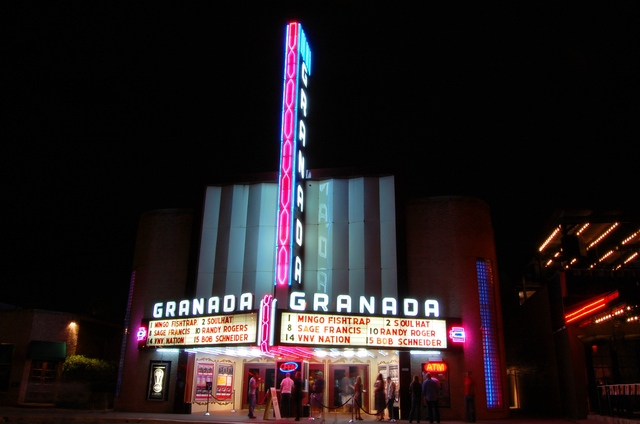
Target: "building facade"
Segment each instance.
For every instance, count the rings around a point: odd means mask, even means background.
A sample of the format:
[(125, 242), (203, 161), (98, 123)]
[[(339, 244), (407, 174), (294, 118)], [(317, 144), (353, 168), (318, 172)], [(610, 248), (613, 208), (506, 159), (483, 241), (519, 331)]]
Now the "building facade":
[(301, 25), (293, 21), (285, 27), (282, 117), (279, 169), (275, 177), (206, 186), (202, 206), (193, 211), (181, 210), (152, 211), (142, 217), (138, 233), (127, 318), (128, 336), (124, 350), (116, 408), (121, 410), (201, 413), (205, 411), (246, 409), (249, 376), (259, 378), (258, 402), (281, 413), (275, 401), (284, 374), (301, 371), (307, 396), (320, 372), (327, 377), (321, 405), (328, 413), (351, 408), (350, 384), (359, 376), (367, 390), (362, 409), (373, 414), (372, 386), (377, 376), (390, 377), (397, 382), (399, 418), (407, 418), (410, 406), (409, 384), (413, 377), (433, 373), (440, 383), (442, 419), (463, 418), (463, 373), (470, 370), (476, 377), (478, 419), (508, 416), (502, 317), (493, 230), (488, 206), (477, 198), (453, 197), (398, 201), (396, 177), (391, 174), (335, 173), (310, 172), (305, 154), (312, 140), (309, 116), (313, 102), (311, 49)]
[(307, 391), (313, 384), (316, 371), (322, 371), (327, 381), (323, 404), (328, 412), (346, 411), (352, 406), (348, 382), (360, 375), (367, 391), (362, 408), (373, 413), (372, 385), (379, 373), (397, 380), (399, 417), (408, 417), (410, 403), (409, 384), (415, 374), (422, 380), (426, 371), (436, 375), (442, 387), (441, 407), (443, 420), (463, 418), (463, 373), (471, 370), (480, 388), (477, 397), (478, 419), (501, 417), (509, 415), (501, 309), (490, 210), (482, 200), (464, 197), (442, 197), (396, 202), (394, 175), (306, 179), (303, 252), (299, 269), (292, 265), (295, 284), (278, 294), (276, 287), (276, 208), (279, 186), (274, 180), (206, 187), (201, 213), (188, 210), (162, 210), (149, 212), (141, 218), (135, 253), (127, 338), (120, 385), (115, 405), (118, 410), (199, 413), (207, 411), (246, 409), (248, 375), (259, 376), (259, 404), (278, 396), (279, 384), (286, 372), (303, 371)]

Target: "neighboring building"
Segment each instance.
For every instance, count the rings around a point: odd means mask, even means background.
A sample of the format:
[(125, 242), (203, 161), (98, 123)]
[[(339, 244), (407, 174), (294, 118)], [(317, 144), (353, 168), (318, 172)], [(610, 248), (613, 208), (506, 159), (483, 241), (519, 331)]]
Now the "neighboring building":
[(640, 392), (640, 268), (640, 215), (626, 211), (560, 210), (548, 221), (547, 230), (540, 242), (537, 255), (530, 262), (518, 290), (520, 307), (504, 313), (514, 317), (505, 330), (509, 341), (507, 356), (512, 406), (531, 412), (543, 411), (581, 419), (590, 413), (632, 416), (640, 412), (637, 396)]
[(122, 327), (109, 323), (98, 321), (91, 318), (68, 313), (33, 309), (22, 309), (4, 305), (0, 310), (0, 386), (0, 404), (7, 405), (53, 404), (57, 401), (60, 387), (60, 371), (67, 357), (73, 355), (82, 355), (88, 358), (117, 362), (122, 342)]

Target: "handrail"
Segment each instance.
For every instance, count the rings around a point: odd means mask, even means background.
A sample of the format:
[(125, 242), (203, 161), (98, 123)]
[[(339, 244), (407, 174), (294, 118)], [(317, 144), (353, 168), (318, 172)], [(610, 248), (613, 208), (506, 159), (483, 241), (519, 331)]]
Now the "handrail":
[[(635, 417), (640, 411), (640, 383), (627, 383), (623, 384), (597, 385), (598, 397), (598, 403), (599, 413), (603, 415), (627, 417)], [(606, 401), (606, 405), (602, 405), (602, 400)]]
[(611, 396), (620, 395), (640, 395), (640, 383), (631, 383), (629, 384), (618, 384), (602, 385), (596, 386), (599, 388), (602, 395), (613, 395)]

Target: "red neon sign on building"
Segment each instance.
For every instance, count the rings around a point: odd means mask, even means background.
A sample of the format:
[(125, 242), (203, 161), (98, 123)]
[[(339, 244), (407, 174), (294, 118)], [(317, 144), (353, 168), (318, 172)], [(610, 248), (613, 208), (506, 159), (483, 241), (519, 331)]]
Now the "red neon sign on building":
[(448, 367), (446, 362), (440, 362), (438, 361), (434, 362), (423, 363), (422, 368), (424, 372), (435, 373), (443, 373), (447, 371)]
[(581, 305), (574, 310), (566, 314), (565, 315), (565, 323), (568, 324), (582, 318), (585, 318), (606, 307), (608, 303), (617, 298), (619, 295), (618, 290), (613, 292), (609, 294), (598, 298), (594, 298), (584, 304)]

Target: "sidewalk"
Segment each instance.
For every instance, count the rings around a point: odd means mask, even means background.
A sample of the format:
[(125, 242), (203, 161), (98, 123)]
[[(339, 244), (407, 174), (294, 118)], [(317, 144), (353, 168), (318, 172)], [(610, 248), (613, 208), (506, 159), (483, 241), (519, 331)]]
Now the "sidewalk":
[[(208, 423), (225, 424), (234, 424), (240, 422), (254, 423), (259, 422), (273, 424), (295, 424), (294, 418), (277, 419), (273, 418), (265, 419), (261, 413), (256, 419), (248, 419), (245, 411), (239, 410), (235, 412), (213, 412), (209, 415), (201, 414), (174, 414), (107, 411), (78, 410), (47, 408), (5, 407), (0, 405), (0, 423), (64, 424), (69, 423), (79, 424), (90, 423), (129, 423), (152, 424)], [(568, 424), (596, 424), (600, 422), (614, 424), (638, 424), (640, 421), (609, 421), (588, 419), (584, 420), (579, 420), (539, 418), (527, 418), (516, 417), (498, 420), (478, 420), (478, 423), (487, 424)], [(351, 414), (343, 413), (328, 414), (324, 423), (317, 419), (312, 421), (307, 418), (302, 418), (298, 423), (331, 424), (349, 424), (351, 420)], [(371, 417), (364, 420), (361, 424), (375, 423), (375, 418)], [(463, 423), (462, 419), (455, 421), (440, 421), (444, 424)], [(409, 422), (400, 419), (398, 423)], [(427, 419), (420, 422), (427, 424)]]
[[(239, 410), (235, 412), (216, 412), (209, 415), (201, 414), (174, 414), (152, 413), (121, 412), (109, 410), (105, 411), (76, 410), (48, 408), (8, 407), (0, 405), (0, 423), (58, 424), (69, 423), (79, 424), (100, 423), (178, 424), (183, 423), (201, 423), (234, 424), (240, 422), (279, 424), (292, 424), (296, 423), (293, 418), (278, 419), (272, 418), (265, 419), (261, 413), (256, 419), (249, 419), (246, 415), (246, 411)], [(581, 420), (517, 417), (495, 420), (478, 420), (478, 423), (487, 424), (597, 424), (601, 423), (616, 424), (638, 424), (640, 421), (597, 416), (590, 416), (589, 419)], [(303, 417), (299, 423), (330, 424), (349, 424), (351, 420), (351, 415), (346, 413), (332, 413), (327, 416), (324, 423), (317, 419), (313, 421)], [(372, 417), (364, 420), (361, 424), (373, 424), (376, 420)], [(463, 423), (463, 420), (446, 420), (442, 424)], [(399, 420), (398, 423), (409, 423), (405, 420)], [(420, 422), (426, 424), (427, 419)]]

